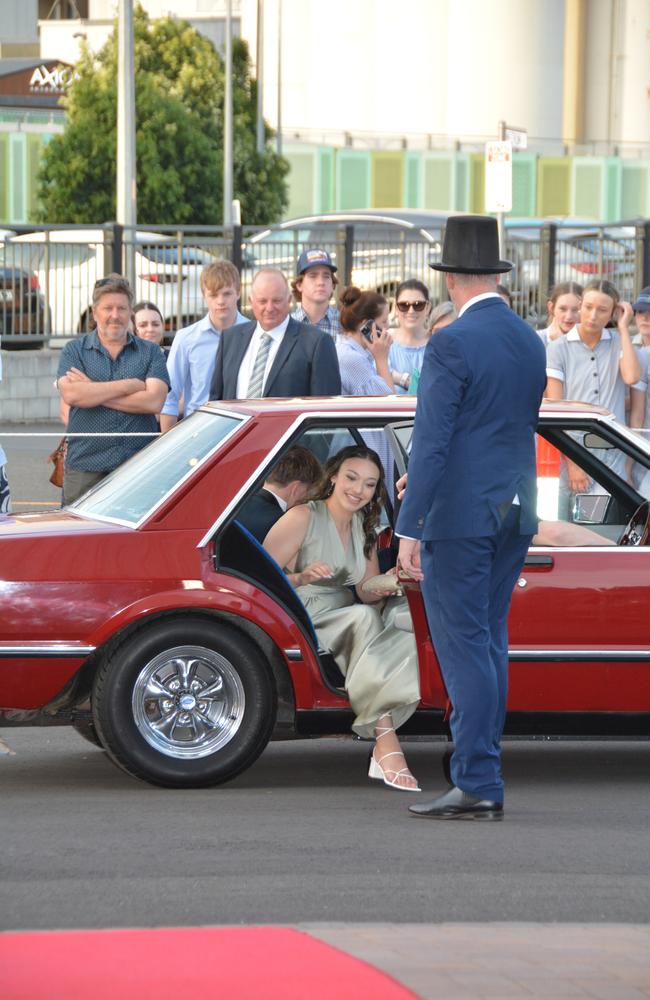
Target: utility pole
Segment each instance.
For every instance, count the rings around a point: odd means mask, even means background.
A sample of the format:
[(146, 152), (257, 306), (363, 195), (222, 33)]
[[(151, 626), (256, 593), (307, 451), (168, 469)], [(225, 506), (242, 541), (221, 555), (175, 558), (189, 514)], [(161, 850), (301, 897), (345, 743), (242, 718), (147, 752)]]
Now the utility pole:
[[(499, 251), (502, 258), (505, 258), (506, 249), (505, 244), (505, 215), (503, 211), (498, 211), (497, 216)], [(503, 143), (506, 139), (506, 124), (505, 120), (500, 120), (498, 123), (498, 140)]]
[(134, 255), (135, 245), (135, 227), (137, 219), (136, 196), (135, 95), (133, 17), (133, 0), (119, 0), (118, 19), (118, 82), (116, 208), (117, 222), (126, 228), (124, 247), (124, 273), (133, 288), (135, 277)]
[(276, 147), (278, 155), (282, 155), (282, 138), (281, 134), (282, 124), (282, 0), (278, 0), (278, 16), (277, 61), (277, 122)]
[(257, 0), (257, 23), (256, 56), (257, 98), (256, 143), (256, 149), (259, 154), (263, 154), (265, 147), (265, 135), (263, 113), (263, 53), (264, 35), (263, 20), (264, 16), (263, 7), (263, 0)]
[(225, 54), (225, 83), (224, 106), (224, 139), (223, 168), (223, 226), (230, 229), (233, 223), (232, 216), (233, 188), (233, 110), (232, 87), (232, 0), (227, 0)]

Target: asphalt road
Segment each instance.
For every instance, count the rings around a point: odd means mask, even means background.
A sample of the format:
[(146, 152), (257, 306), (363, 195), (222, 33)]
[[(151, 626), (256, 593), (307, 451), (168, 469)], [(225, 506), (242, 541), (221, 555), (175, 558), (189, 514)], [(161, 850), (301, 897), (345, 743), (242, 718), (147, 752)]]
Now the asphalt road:
[[(272, 744), (253, 768), (230, 784), (213, 790), (170, 791), (150, 787), (117, 770), (105, 755), (68, 729), (3, 729), (17, 756), (0, 758), (0, 929), (346, 921), (379, 922), (522, 921), (647, 922), (650, 916), (650, 795), (650, 743), (508, 743), (505, 755), (507, 786), (506, 817), (503, 823), (434, 822), (409, 817), (406, 806), (417, 797), (371, 785), (364, 776), (367, 746), (347, 739)], [(408, 743), (409, 763), (428, 791), (442, 790), (438, 764), (442, 743)]]

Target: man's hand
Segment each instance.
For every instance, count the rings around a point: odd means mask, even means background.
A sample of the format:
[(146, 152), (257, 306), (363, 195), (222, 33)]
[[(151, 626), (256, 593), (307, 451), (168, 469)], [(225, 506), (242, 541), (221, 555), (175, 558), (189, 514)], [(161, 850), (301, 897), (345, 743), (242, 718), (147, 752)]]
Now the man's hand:
[(401, 538), (399, 546), (398, 563), (404, 573), (416, 580), (423, 580), (423, 575), (420, 560), (420, 540)]
[(569, 488), (572, 493), (581, 494), (588, 492), (592, 482), (591, 478), (577, 465), (567, 459), (567, 471), (569, 483)]
[(402, 500), (404, 496), (406, 489), (408, 477), (408, 473), (406, 472), (398, 479), (395, 485), (397, 492), (397, 496), (398, 500)]

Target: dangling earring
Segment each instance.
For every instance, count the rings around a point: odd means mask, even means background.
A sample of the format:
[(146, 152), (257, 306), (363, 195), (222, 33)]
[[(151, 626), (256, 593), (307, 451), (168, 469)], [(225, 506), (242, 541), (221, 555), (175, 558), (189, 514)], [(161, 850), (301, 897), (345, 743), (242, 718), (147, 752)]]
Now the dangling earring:
[(326, 492), (326, 498), (330, 497), (332, 495), (334, 488), (334, 482), (330, 480), (330, 482), (328, 488)]

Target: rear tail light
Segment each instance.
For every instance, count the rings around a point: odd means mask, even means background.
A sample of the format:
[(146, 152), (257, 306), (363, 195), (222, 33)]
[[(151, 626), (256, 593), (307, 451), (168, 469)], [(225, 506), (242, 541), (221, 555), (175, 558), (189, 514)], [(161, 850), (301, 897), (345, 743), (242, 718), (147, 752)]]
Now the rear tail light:
[(611, 262), (603, 262), (601, 266), (598, 262), (592, 263), (583, 263), (575, 263), (571, 265), (572, 268), (582, 274), (593, 275), (606, 274), (610, 274), (614, 273), (616, 269), (616, 265)]
[[(174, 283), (178, 281), (178, 275), (162, 272), (154, 272), (147, 274), (141, 274), (140, 276), (142, 280), (150, 281), (154, 283), (165, 284)], [(181, 275), (181, 280), (185, 280), (186, 275)]]

